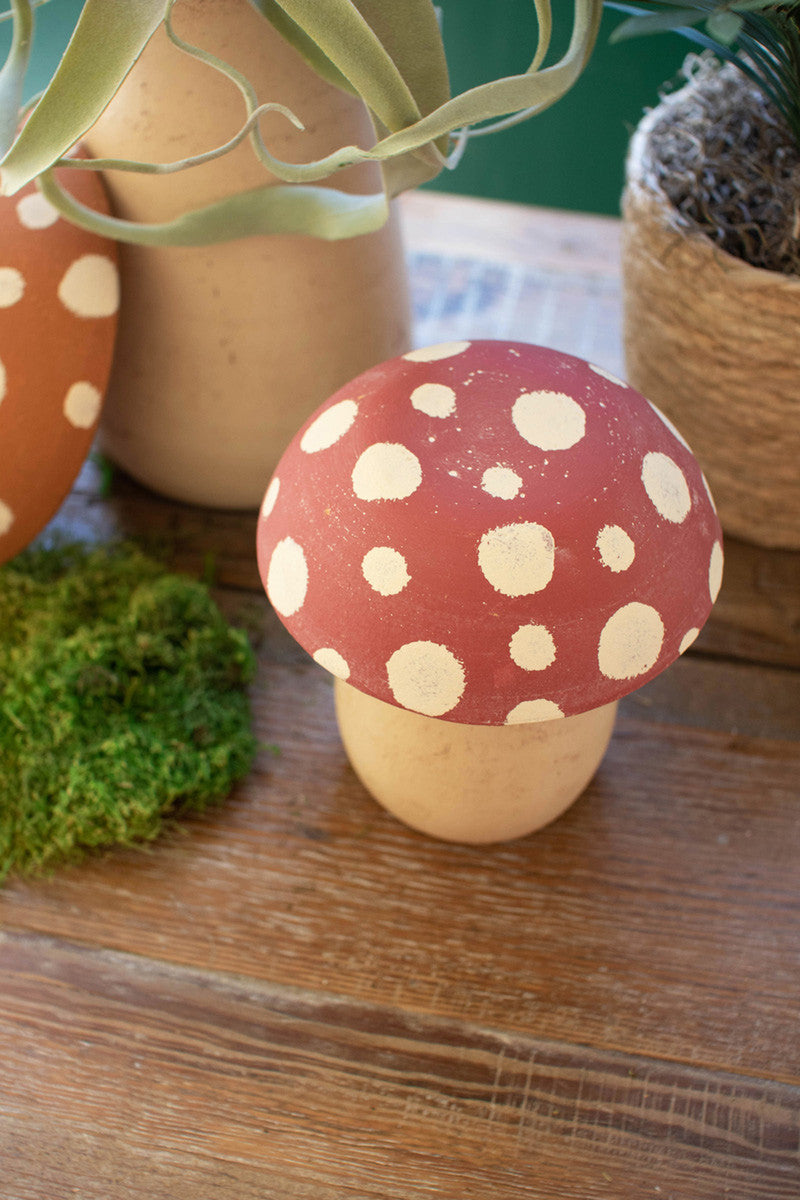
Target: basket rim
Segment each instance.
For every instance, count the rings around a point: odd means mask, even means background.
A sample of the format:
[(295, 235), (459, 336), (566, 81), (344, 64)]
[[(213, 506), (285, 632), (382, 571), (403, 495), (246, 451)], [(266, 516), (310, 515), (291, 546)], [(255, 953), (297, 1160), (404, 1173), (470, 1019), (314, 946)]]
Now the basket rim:
[(659, 183), (651, 165), (654, 159), (651, 149), (652, 132), (656, 124), (691, 91), (697, 86), (693, 79), (679, 89), (662, 97), (658, 103), (644, 112), (630, 139), (625, 161), (625, 175), (621, 206), (624, 219), (630, 219), (627, 211), (632, 204), (640, 209), (647, 206), (653, 220), (665, 231), (689, 245), (696, 243), (719, 267), (726, 275), (736, 276), (736, 283), (742, 287), (769, 288), (785, 291), (800, 291), (800, 276), (756, 266), (726, 251), (704, 232), (685, 223), (675, 206)]

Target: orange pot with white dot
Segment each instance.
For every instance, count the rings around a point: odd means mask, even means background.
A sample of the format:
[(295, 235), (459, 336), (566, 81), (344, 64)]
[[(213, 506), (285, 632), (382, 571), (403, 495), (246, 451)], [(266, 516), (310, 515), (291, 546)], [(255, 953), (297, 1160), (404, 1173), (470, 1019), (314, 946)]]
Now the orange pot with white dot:
[(603, 370), (574, 357), (523, 343), (480, 341), (425, 347), (376, 366), (339, 391), (299, 431), (280, 461), (263, 501), (258, 528), (258, 562), (269, 598), (289, 631), (335, 677), (339, 727), (353, 767), (376, 798), (405, 822), (435, 836), (466, 842), (494, 842), (528, 833), (561, 814), (589, 782), (609, 742), (618, 700), (660, 672), (692, 644), (716, 599), (722, 572), (721, 530), (704, 477), (688, 446), (669, 422), (642, 396)]
[[(88, 452), (97, 427), (111, 366), (119, 303), (119, 285), (116, 243), (67, 224), (32, 184), (15, 196), (0, 199), (0, 562), (7, 561), (35, 537), (54, 514), (68, 492)], [(79, 201), (99, 211), (109, 211), (102, 184), (94, 172), (64, 169), (59, 179)]]

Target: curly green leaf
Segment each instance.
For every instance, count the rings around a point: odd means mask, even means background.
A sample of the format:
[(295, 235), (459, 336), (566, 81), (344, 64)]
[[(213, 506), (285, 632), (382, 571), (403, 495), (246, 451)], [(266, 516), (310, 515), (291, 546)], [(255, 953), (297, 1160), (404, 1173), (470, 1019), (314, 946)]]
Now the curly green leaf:
[(0, 156), (4, 155), (14, 140), (21, 103), (24, 80), (29, 60), (32, 41), (34, 20), (32, 6), (29, 0), (13, 0), (12, 10), (14, 20), (12, 42), (7, 58), (0, 72)]
[(151, 36), (163, 21), (167, 10), (167, 0), (138, 0), (134, 3), (108, 4), (107, 0), (86, 0), (79, 21), (55, 75), (10, 150), (1, 161), (3, 195), (13, 194), (64, 155), (94, 123), (106, 107), (135, 63)]
[[(270, 187), (247, 193), (236, 210), (237, 197), (222, 203), (230, 208), (198, 210), (162, 227), (136, 227), (72, 210), (72, 220), (101, 222), (109, 235), (154, 244), (199, 244), (252, 231), (317, 232), (320, 237), (350, 236), (376, 227), (388, 212), (387, 198), (455, 163), (468, 137), (513, 124), (547, 108), (569, 90), (584, 68), (597, 38), (603, 0), (574, 0), (572, 33), (567, 51), (555, 65), (542, 67), (552, 33), (551, 0), (534, 0), (540, 31), (528, 71), (484, 84), (451, 98), (436, 10), (430, 0), (408, 0), (402, 5), (379, 0), (249, 0), (327, 79), (360, 95), (373, 119), (377, 139), (372, 147), (343, 146), (320, 160), (300, 164), (281, 161), (267, 151), (258, 128), (259, 107), (253, 86), (239, 71), (204, 49), (183, 43), (172, 28), (170, 14), (174, 0), (138, 0), (136, 5), (109, 4), (107, 0), (85, 0), (82, 16), (57, 71), (1, 165), (4, 192), (9, 195), (59, 162), (102, 113), (156, 29), (162, 24), (178, 48), (226, 75), (242, 92), (246, 116), (239, 135), (202, 156), (202, 162), (227, 152), (247, 134), (262, 165), (291, 187)], [(385, 196), (359, 197), (311, 186), (354, 163), (376, 161), (383, 168)], [(92, 167), (164, 173), (197, 164), (196, 157), (167, 164), (150, 164), (111, 159), (90, 161)], [(65, 194), (56, 205), (67, 214), (73, 202)], [(52, 191), (57, 185), (48, 175), (41, 186)], [(299, 208), (296, 220), (288, 214), (293, 203)], [(292, 120), (298, 120), (282, 106), (274, 104)], [(235, 215), (235, 227), (224, 223)]]
[(384, 194), (354, 195), (326, 187), (265, 186), (235, 194), (220, 201), (188, 212), (172, 220), (156, 224), (136, 223), (98, 213), (75, 200), (57, 181), (50, 170), (40, 176), (38, 184), (43, 194), (63, 216), (74, 224), (97, 234), (132, 244), (151, 246), (203, 246), (255, 235), (276, 234), (311, 235), (327, 240), (338, 240), (376, 231), (388, 218), (388, 205)]

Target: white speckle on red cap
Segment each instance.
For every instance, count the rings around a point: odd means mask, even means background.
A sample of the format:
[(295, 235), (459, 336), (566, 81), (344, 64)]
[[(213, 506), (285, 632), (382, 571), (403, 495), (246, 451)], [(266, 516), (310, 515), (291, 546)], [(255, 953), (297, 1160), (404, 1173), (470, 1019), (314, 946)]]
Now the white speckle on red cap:
[(333, 445), (350, 429), (357, 415), (358, 409), (356, 402), (351, 399), (346, 399), (325, 410), (306, 430), (300, 442), (301, 448), (305, 453), (316, 453)]
[(19, 222), (26, 228), (32, 230), (40, 230), (54, 225), (59, 219), (59, 212), (40, 192), (34, 191), (23, 196), (16, 204), (16, 210)]
[(67, 420), (74, 428), (85, 429), (91, 428), (96, 422), (99, 416), (102, 404), (102, 396), (98, 388), (86, 381), (79, 381), (71, 386), (65, 396), (63, 410)]
[(15, 520), (13, 511), (4, 501), (0, 500), (0, 535), (6, 534), (11, 528)]
[(406, 560), (402, 554), (393, 548), (384, 546), (377, 546), (370, 549), (364, 556), (361, 566), (363, 576), (373, 590), (384, 596), (395, 595), (402, 591), (410, 580)]
[(515, 402), (512, 412), (513, 422), (521, 437), (534, 446), (547, 451), (569, 449), (583, 438), (585, 433), (585, 412), (573, 398), (563, 393), (548, 391), (540, 391), (521, 395)]
[(453, 709), (460, 700), (465, 688), (465, 675), (463, 666), (452, 652), (444, 645), (428, 641), (418, 641), (402, 645), (392, 654), (386, 665), (389, 686), (394, 697), (402, 707), (431, 716), (441, 716)]
[(346, 660), (334, 648), (324, 647), (317, 650), (311, 657), (321, 666), (335, 676), (343, 680), (348, 680), (350, 673), (350, 667)]
[(406, 361), (418, 363), (427, 363), (451, 358), (464, 352), (472, 344), (468, 341), (452, 341), (410, 351), (402, 356)]
[(308, 585), (308, 568), (305, 554), (301, 546), (290, 537), (286, 537), (275, 546), (270, 560), (266, 582), (266, 589), (271, 602), (279, 614), (286, 617), (294, 615), (303, 605), (306, 597)]
[(596, 541), (596, 545), (600, 555), (601, 562), (613, 572), (625, 571), (631, 566), (635, 558), (635, 545), (627, 532), (617, 525), (606, 525), (599, 532)]
[(556, 657), (556, 649), (553, 637), (549, 630), (543, 625), (522, 625), (513, 634), (509, 648), (512, 659), (521, 668), (528, 671), (541, 671), (552, 665)]
[(448, 385), (432, 383), (419, 385), (411, 394), (411, 403), (415, 409), (429, 416), (437, 418), (445, 418), (455, 413), (456, 403), (455, 391)]
[(691, 497), (686, 479), (682, 471), (671, 457), (661, 452), (650, 452), (642, 459), (641, 478), (648, 496), (659, 513), (667, 520), (679, 524), (685, 520), (691, 508)]
[(523, 482), (522, 478), (512, 469), (501, 466), (486, 468), (482, 476), (481, 485), (484, 491), (490, 495), (503, 499), (514, 499), (521, 489)]
[(712, 604), (716, 601), (721, 587), (724, 561), (722, 547), (720, 542), (716, 542), (712, 549), (709, 566), (709, 589), (710, 599)]
[(361, 453), (352, 471), (352, 487), (357, 497), (364, 500), (394, 500), (407, 498), (419, 487), (422, 476), (420, 462), (416, 455), (402, 444), (382, 442), (371, 445)]
[(483, 575), (495, 590), (507, 596), (532, 595), (546, 587), (553, 575), (555, 556), (554, 538), (548, 529), (537, 523), (528, 522), (501, 526), (488, 530), (481, 538), (478, 550), (478, 562)]
[(280, 478), (275, 474), (270, 481), (264, 496), (261, 507), (261, 518), (265, 519), (270, 515), (274, 508), (277, 501), (280, 490)]
[(545, 698), (522, 701), (507, 714), (505, 724), (537, 723), (562, 718), (566, 715), (557, 704)]
[(623, 680), (635, 678), (648, 672), (658, 659), (663, 642), (665, 629), (661, 616), (654, 607), (638, 602), (631, 602), (616, 611), (608, 620), (602, 629), (598, 650), (598, 661), (601, 672), (610, 679)]
[[(286, 627), (310, 653), (333, 649), (349, 669), (348, 684), (390, 704), (464, 724), (499, 724), (552, 719), (608, 704), (647, 681), (677, 657), (688, 631), (702, 628), (721, 574), (720, 529), (696, 461), (642, 395), (569, 355), (520, 343), (477, 341), (379, 363), (335, 394), (301, 429), (280, 460), (280, 501), (262, 506), (257, 533), (259, 569)], [(353, 396), (358, 409), (345, 435), (309, 454), (302, 446), (333, 425)]]
[(0, 308), (8, 308), (18, 303), (24, 294), (25, 288), (25, 281), (20, 271), (12, 267), (0, 267)]
[(65, 273), (58, 287), (58, 298), (69, 311), (80, 318), (97, 318), (110, 316), (117, 312), (119, 305), (119, 278), (116, 263), (109, 257), (98, 254), (86, 254), (73, 261)]

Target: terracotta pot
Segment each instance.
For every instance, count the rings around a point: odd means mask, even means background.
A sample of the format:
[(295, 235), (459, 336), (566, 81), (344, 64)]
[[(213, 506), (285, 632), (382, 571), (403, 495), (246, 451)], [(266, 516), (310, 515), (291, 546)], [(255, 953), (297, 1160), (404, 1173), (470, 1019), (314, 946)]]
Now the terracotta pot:
[[(140, 482), (176, 499), (224, 508), (257, 507), (279, 455), (297, 426), (331, 392), (372, 364), (409, 348), (410, 314), (402, 246), (395, 217), (379, 232), (333, 243), (297, 236), (258, 237), (192, 249), (121, 246), (122, 299), (118, 345), (101, 433), (102, 449)], [(184, 0), (175, 10), (175, 28), (182, 37), (216, 53), (251, 78), (261, 102), (274, 100), (290, 106), (309, 130), (300, 134), (284, 117), (268, 114), (260, 126), (267, 144), (280, 158), (309, 161), (345, 143), (369, 144), (374, 134), (362, 103), (322, 82), (246, 0)], [(158, 161), (199, 153), (231, 138), (246, 116), (240, 93), (227, 79), (177, 50), (160, 29), (87, 139), (92, 154)], [(164, 178), (110, 171), (106, 178), (117, 214), (138, 221), (161, 221), (235, 191), (271, 182), (247, 143), (222, 159)], [(336, 178), (336, 185), (360, 192), (380, 190), (376, 167), (357, 167)]]
[(800, 335), (800, 279), (753, 267), (721, 250), (705, 234), (688, 232), (678, 224), (673, 207), (652, 176), (650, 136), (653, 125), (680, 101), (683, 91), (669, 97), (643, 119), (631, 143), (623, 203), (623, 277), (624, 337), (628, 379), (679, 426), (706, 472), (725, 531), (761, 545), (800, 548), (800, 375), (797, 369), (797, 340)]

